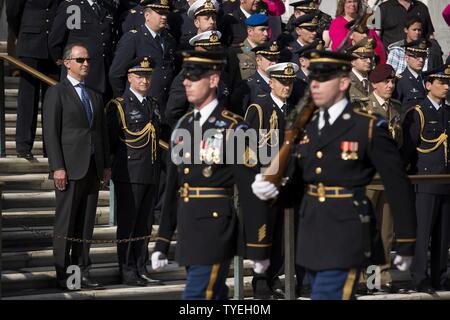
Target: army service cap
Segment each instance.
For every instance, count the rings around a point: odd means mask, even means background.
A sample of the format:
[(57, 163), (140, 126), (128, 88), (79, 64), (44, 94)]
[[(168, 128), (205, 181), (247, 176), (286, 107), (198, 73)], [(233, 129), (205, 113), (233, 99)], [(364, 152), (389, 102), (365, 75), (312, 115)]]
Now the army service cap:
[[(355, 31), (362, 34), (367, 34), (369, 30), (367, 27), (367, 25), (360, 24), (353, 30)], [(355, 18), (354, 20), (349, 21), (345, 26), (346, 29), (350, 30), (356, 22)]]
[(436, 79), (439, 79), (448, 82), (450, 82), (450, 64), (444, 64), (444, 65), (438, 68), (422, 73), (422, 75), (425, 80), (430, 82)]
[(200, 79), (202, 75), (210, 71), (221, 71), (226, 61), (223, 52), (219, 51), (204, 51), (191, 50), (182, 52), (183, 60), (182, 69), (183, 67), (182, 73), (183, 77), (191, 80), (196, 81)]
[(293, 24), (295, 27), (304, 28), (306, 27), (315, 29), (316, 28), (318, 27), (319, 21), (319, 17), (315, 14), (306, 14), (299, 17), (293, 21)]
[(309, 60), (310, 64), (310, 70), (309, 79), (321, 82), (327, 81), (343, 74), (348, 74), (352, 67), (351, 61), (357, 58), (352, 55), (347, 53), (328, 51), (324, 51), (314, 50), (306, 53), (305, 56)]
[(304, 57), (307, 52), (315, 50), (319, 51), (323, 51), (325, 49), (323, 40), (316, 39), (310, 44), (305, 45), (299, 49), (293, 52), (293, 53), (298, 55), (298, 57)]

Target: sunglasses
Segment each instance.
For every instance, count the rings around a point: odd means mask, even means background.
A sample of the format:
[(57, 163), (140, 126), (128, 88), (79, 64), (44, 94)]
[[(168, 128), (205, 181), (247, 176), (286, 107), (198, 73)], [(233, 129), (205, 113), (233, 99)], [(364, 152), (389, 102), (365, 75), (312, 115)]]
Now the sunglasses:
[(300, 27), (310, 32), (314, 32), (318, 29), (315, 27), (311, 27), (305, 26), (307, 27)]
[(85, 62), (90, 63), (90, 60), (92, 59), (88, 58), (71, 58), (66, 60), (75, 60), (77, 63), (82, 64)]

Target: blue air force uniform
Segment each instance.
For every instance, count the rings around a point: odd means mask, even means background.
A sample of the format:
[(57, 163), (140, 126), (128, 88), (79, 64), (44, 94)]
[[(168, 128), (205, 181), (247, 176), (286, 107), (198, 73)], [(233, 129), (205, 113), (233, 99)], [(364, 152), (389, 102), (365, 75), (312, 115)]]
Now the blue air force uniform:
[[(412, 107), (420, 103), (426, 96), (425, 86), (421, 72), (415, 72), (407, 66), (396, 85), (395, 98), (402, 103), (402, 116)], [(418, 39), (418, 40), (405, 44), (405, 54), (414, 57), (422, 57), (425, 62), (427, 55), (427, 49), (430, 45), (430, 41), (423, 39)]]
[[(450, 184), (427, 184), (414, 184), (416, 195), (417, 225), (418, 223), (416, 250), (414, 259), (411, 267), (413, 283), (416, 287), (420, 291), (431, 285), (436, 290), (443, 289), (447, 291), (450, 287), (447, 272), (448, 249), (450, 226)], [(450, 174), (449, 146), (450, 140), (448, 136), (450, 129), (450, 106), (443, 103), (432, 102), (429, 96), (418, 105), (414, 107), (407, 112), (403, 126), (405, 138), (402, 150), (405, 158), (410, 165), (410, 173), (423, 175), (432, 174)], [(429, 71), (427, 81), (440, 80), (450, 82), (450, 64), (439, 70)], [(431, 236), (431, 274), (428, 276), (428, 249)]]

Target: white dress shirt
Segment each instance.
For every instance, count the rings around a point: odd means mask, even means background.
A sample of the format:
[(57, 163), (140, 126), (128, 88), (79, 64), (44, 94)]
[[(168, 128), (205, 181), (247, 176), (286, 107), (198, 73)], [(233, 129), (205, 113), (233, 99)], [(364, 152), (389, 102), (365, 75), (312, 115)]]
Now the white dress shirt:
[(276, 97), (271, 93), (270, 94), (271, 97), (275, 103), (279, 108), (282, 112), (283, 110), (282, 108), (286, 103), (282, 101)]
[[(69, 81), (74, 87), (80, 99), (80, 101), (83, 101), (82, 96), (81, 89), (78, 85), (81, 83), (82, 85), (86, 85), (84, 83), (77, 80), (69, 75), (67, 75), (67, 78)], [(90, 98), (88, 94), (88, 96), (90, 104), (91, 110), (93, 112), (91, 97)], [(86, 90), (87, 92), (87, 89)]]
[[(329, 124), (332, 125), (340, 115), (341, 115), (348, 103), (348, 99), (347, 98), (343, 98), (343, 99), (336, 103), (328, 109), (328, 112), (330, 116), (329, 120)], [(325, 125), (324, 113), (324, 109), (320, 109), (320, 115), (318, 123), (318, 127), (320, 131)]]
[(427, 96), (428, 98), (431, 102), (437, 111), (439, 111), (440, 107), (441, 109), (441, 104), (438, 103), (434, 100), (432, 99), (434, 98), (430, 97), (430, 95)]
[(216, 97), (214, 100), (213, 100), (208, 104), (199, 110), (197, 109), (194, 110), (194, 120), (196, 115), (199, 111), (201, 117), (199, 123), (200, 121), (200, 126), (204, 126), (203, 125), (207, 120), (213, 112), (218, 104), (218, 101)]

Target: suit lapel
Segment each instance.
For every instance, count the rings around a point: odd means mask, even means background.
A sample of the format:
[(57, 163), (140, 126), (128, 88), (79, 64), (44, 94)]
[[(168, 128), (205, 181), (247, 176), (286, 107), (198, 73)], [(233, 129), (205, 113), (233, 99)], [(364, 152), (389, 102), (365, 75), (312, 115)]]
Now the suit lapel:
[[(72, 99), (70, 99), (76, 103), (74, 104), (77, 104), (79, 111), (82, 113), (88, 127), (90, 126), (83, 104), (76, 90), (69, 80), (66, 77), (63, 81), (64, 84), (67, 88), (69, 93), (72, 97)], [(95, 113), (95, 107), (94, 109), (95, 104), (93, 96), (92, 90), (86, 88), (89, 94), (89, 98), (91, 99), (93, 115), (92, 123), (94, 123)]]
[(357, 90), (363, 93), (366, 91), (363, 86), (362, 83), (352, 71), (350, 74), (350, 76), (352, 81), (354, 85)]
[(324, 147), (351, 129), (355, 124), (353, 117), (348, 118), (346, 115), (345, 120), (343, 116), (345, 114), (351, 115), (351, 105), (349, 102), (343, 111), (325, 133), (320, 136), (319, 143), (319, 149)]

